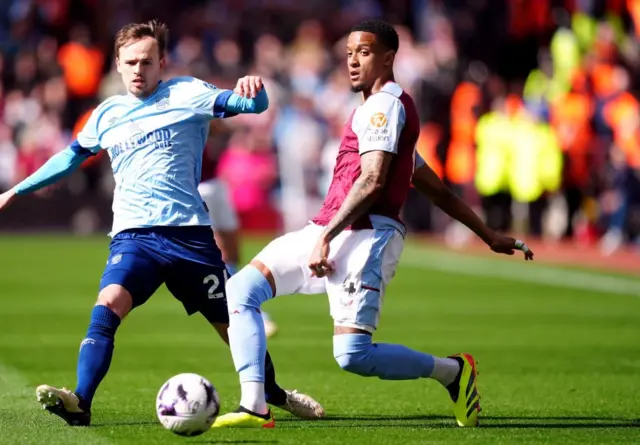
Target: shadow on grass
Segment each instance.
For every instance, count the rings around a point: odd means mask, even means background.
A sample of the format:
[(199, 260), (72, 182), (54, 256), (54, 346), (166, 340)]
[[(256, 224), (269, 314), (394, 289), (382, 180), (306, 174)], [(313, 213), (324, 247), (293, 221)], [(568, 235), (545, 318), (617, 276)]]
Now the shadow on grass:
[[(361, 415), (345, 416), (337, 415), (328, 417), (315, 421), (306, 421), (292, 417), (282, 417), (277, 419), (277, 429), (336, 428), (450, 428), (456, 426), (452, 416), (434, 415)], [(507, 429), (511, 428), (552, 429), (640, 428), (640, 419), (628, 419), (616, 417), (593, 416), (481, 416), (481, 429)], [(117, 421), (94, 424), (93, 427), (147, 426), (160, 425), (154, 421)], [(247, 444), (256, 443), (279, 443), (272, 440), (259, 441), (255, 440), (203, 440), (194, 437), (190, 442), (203, 443)]]
[(188, 443), (196, 443), (219, 444), (276, 444), (280, 442), (271, 440), (235, 440), (231, 439), (227, 440), (207, 440), (191, 439)]
[[(449, 428), (455, 425), (454, 419), (450, 416), (436, 415), (400, 415), (396, 416), (390, 415), (377, 416), (373, 415), (364, 415), (338, 416), (329, 416), (319, 421), (303, 422), (293, 417), (281, 418), (277, 420), (280, 427), (289, 428), (360, 428), (364, 427), (379, 428)], [(640, 428), (640, 419), (628, 419), (616, 417), (593, 416), (481, 416), (480, 420), (482, 429), (502, 428), (563, 429), (578, 428), (582, 429), (595, 428)]]

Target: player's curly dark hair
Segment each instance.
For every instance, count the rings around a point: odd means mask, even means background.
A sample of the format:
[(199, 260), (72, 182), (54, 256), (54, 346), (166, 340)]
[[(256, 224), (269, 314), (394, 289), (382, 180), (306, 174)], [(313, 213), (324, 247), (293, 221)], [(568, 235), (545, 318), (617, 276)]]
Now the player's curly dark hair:
[(399, 37), (397, 32), (391, 24), (382, 20), (373, 19), (369, 20), (366, 20), (355, 26), (351, 30), (351, 32), (367, 32), (376, 35), (378, 42), (380, 43), (390, 50), (397, 52), (399, 47)]

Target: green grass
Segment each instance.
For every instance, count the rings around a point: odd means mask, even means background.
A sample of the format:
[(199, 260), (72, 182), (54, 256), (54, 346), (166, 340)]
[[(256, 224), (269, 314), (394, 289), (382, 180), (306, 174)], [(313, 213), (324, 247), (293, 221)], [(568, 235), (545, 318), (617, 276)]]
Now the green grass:
[[(278, 410), (276, 430), (213, 430), (197, 438), (183, 439), (163, 430), (155, 417), (154, 401), (159, 387), (168, 377), (181, 372), (197, 372), (211, 379), (221, 395), (223, 412), (235, 408), (239, 398), (239, 387), (229, 352), (200, 315), (189, 318), (164, 288), (143, 307), (133, 312), (119, 330), (114, 361), (95, 401), (92, 428), (72, 429), (41, 410), (34, 398), (34, 386), (44, 383), (74, 387), (76, 354), (84, 334), (107, 253), (108, 238), (30, 237), (5, 236), (0, 242), (0, 444), (122, 444), (221, 443), (380, 444), (477, 443), (498, 444), (537, 443), (640, 443), (640, 291), (640, 278), (608, 278), (627, 281), (621, 292), (592, 291), (579, 284), (581, 275), (593, 280), (607, 279), (604, 274), (577, 272), (565, 283), (549, 280), (548, 269), (511, 258), (505, 274), (495, 272), (508, 263), (487, 259), (484, 270), (467, 257), (409, 246), (386, 300), (377, 341), (398, 342), (439, 355), (468, 350), (478, 357), (483, 410), (482, 427), (471, 431), (455, 428), (447, 393), (433, 381), (387, 382), (350, 375), (340, 370), (332, 357), (332, 324), (325, 296), (281, 297), (265, 305), (280, 326), (280, 332), (269, 344), (281, 385), (313, 394), (325, 407), (329, 419), (315, 422), (300, 421)], [(245, 245), (245, 258), (261, 247), (258, 240)]]

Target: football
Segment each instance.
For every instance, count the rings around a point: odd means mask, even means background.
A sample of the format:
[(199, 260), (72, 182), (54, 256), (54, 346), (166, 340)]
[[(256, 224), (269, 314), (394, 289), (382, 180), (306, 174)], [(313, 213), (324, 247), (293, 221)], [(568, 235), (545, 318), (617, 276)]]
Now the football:
[(183, 373), (173, 377), (163, 384), (158, 393), (156, 403), (157, 415), (162, 425), (167, 429), (179, 435), (188, 436), (196, 436), (205, 432), (211, 427), (219, 412), (220, 406), (218, 393), (212, 384), (205, 378), (199, 375), (191, 373)]

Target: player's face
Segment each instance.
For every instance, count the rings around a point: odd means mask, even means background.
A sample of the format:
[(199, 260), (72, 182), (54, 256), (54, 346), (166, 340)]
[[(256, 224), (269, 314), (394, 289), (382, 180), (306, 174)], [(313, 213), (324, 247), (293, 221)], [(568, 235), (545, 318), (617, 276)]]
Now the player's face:
[(138, 40), (133, 40), (120, 48), (116, 62), (118, 71), (121, 75), (125, 86), (130, 93), (137, 97), (145, 97), (152, 93), (156, 88), (161, 78), (161, 73), (165, 60), (160, 57), (160, 53), (157, 41), (151, 37), (145, 37)]
[(358, 31), (350, 33), (347, 43), (347, 57), (349, 73), (352, 89), (355, 93), (365, 90), (370, 89), (378, 78), (382, 77), (386, 70), (392, 66), (393, 60), (393, 52), (387, 50), (377, 42), (375, 34)]

